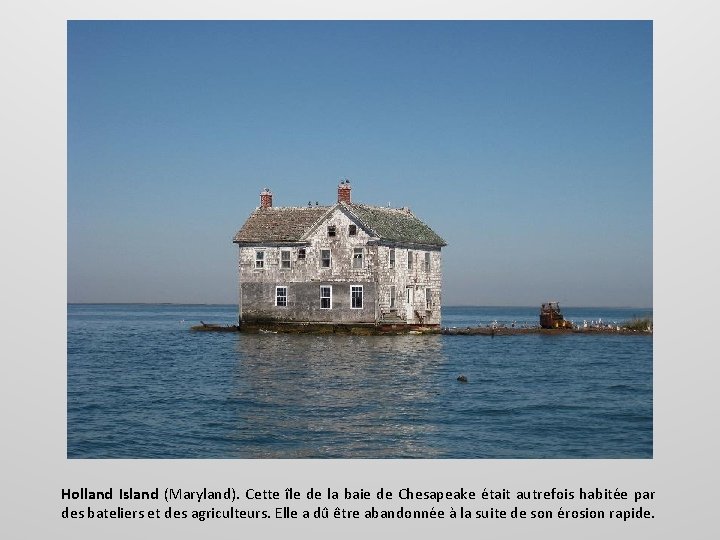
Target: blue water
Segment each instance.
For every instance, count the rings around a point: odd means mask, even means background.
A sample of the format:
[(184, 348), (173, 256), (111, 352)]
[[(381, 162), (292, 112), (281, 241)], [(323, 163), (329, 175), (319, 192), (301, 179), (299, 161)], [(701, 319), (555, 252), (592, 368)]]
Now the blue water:
[[(190, 332), (189, 327), (200, 322), (235, 323), (236, 306), (188, 305), (68, 305), (67, 412), (67, 453), (69, 458), (652, 458), (653, 444), (652, 337), (647, 335), (585, 335), (447, 336), (439, 335), (365, 336), (254, 334)], [(538, 308), (489, 308), (443, 307), (443, 326), (463, 326), (493, 323), (537, 324)], [(648, 310), (586, 308), (562, 308), (567, 319), (617, 321), (652, 315)], [(459, 374), (467, 375), (467, 384), (456, 381)]]

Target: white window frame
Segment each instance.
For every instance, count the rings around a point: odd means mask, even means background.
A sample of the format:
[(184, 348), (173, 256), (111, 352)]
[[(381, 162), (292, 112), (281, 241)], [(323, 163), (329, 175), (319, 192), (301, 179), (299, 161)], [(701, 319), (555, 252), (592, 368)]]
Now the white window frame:
[(395, 248), (390, 248), (389, 251), (389, 268), (391, 268), (391, 269), (395, 268), (395, 257), (396, 253), (395, 252)]
[(334, 225), (328, 225), (327, 229), (327, 233), (328, 237), (336, 237), (337, 235), (337, 227)]
[(263, 250), (256, 250), (255, 253), (255, 269), (263, 269), (264, 267), (264, 257), (265, 251)]
[(412, 270), (413, 268), (413, 252), (410, 250), (408, 250), (407, 255), (407, 268), (408, 270)]
[[(352, 269), (360, 269), (364, 268), (364, 248), (353, 248), (352, 259)], [(359, 253), (360, 257), (355, 257)], [(357, 265), (357, 261), (359, 261), (359, 265)]]
[[(320, 309), (332, 309), (332, 286), (326, 285), (324, 286), (320, 286)], [(328, 298), (329, 302), (329, 306), (327, 307), (323, 307), (323, 300)], [(329, 296), (323, 296), (324, 289), (327, 289), (329, 292)]]
[(300, 260), (305, 260), (306, 258), (306, 248), (299, 248), (298, 250), (297, 259)]
[[(323, 268), (331, 268), (332, 266), (332, 254), (330, 249), (321, 249), (320, 252), (320, 267)], [(323, 261), (325, 260), (323, 257), (323, 252), (327, 252), (329, 256), (327, 260), (328, 260), (328, 265), (326, 266), (323, 265)]]
[(390, 288), (390, 301), (389, 305), (390, 309), (395, 309), (396, 307), (396, 289), (395, 285), (391, 285)]
[[(280, 268), (283, 269), (291, 269), (291, 251), (289, 250), (281, 250), (280, 253)], [(284, 255), (287, 255), (287, 259), (284, 259)], [(287, 266), (284, 264), (287, 263)]]
[[(363, 309), (364, 305), (364, 291), (362, 285), (351, 285), (350, 290), (350, 309)], [(359, 292), (360, 306), (354, 306), (354, 296), (353, 296), (355, 292)]]
[[(288, 287), (286, 286), (276, 286), (275, 289), (275, 306), (278, 307), (287, 307), (288, 305)], [(285, 302), (284, 304), (280, 304), (279, 305), (278, 300), (280, 297), (279, 293), (280, 289), (284, 289), (284, 298)]]

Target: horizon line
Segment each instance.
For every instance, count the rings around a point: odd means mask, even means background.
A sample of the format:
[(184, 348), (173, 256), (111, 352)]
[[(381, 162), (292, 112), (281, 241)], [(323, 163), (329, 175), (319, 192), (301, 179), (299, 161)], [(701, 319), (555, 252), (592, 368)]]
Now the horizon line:
[[(157, 302), (130, 301), (126, 302), (66, 302), (66, 305), (172, 305), (181, 306), (185, 305), (190, 306), (237, 306), (237, 303), (223, 303), (183, 302)], [(492, 304), (449, 304), (440, 307), (444, 308), (480, 307), (489, 308), (537, 308), (538, 306), (534, 305), (506, 304), (508, 305)], [(652, 310), (654, 306), (600, 305), (575, 305), (565, 304), (564, 307), (569, 308), (586, 308), (609, 309), (639, 309)]]

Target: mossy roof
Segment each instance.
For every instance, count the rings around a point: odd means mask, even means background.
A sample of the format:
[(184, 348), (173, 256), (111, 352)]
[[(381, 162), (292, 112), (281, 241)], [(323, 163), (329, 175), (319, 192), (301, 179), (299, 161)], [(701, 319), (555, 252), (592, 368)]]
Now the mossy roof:
[(362, 226), (379, 239), (391, 242), (435, 246), (441, 247), (446, 245), (445, 241), (427, 225), (407, 209), (397, 209), (359, 204), (339, 203), (333, 206), (283, 207), (256, 208), (232, 240), (237, 243), (300, 242), (327, 216), (336, 208), (341, 207), (348, 211)]
[(380, 238), (384, 240), (401, 243), (408, 243), (437, 246), (445, 246), (446, 242), (426, 224), (415, 216), (409, 209), (397, 209), (356, 204), (347, 205), (350, 211), (354, 214), (371, 230)]
[(252, 243), (275, 242), (300, 242), (308, 230), (328, 213), (331, 207), (323, 206), (310, 206), (306, 207), (280, 207), (258, 208), (251, 214), (242, 227), (235, 235), (233, 241), (237, 243), (245, 242)]

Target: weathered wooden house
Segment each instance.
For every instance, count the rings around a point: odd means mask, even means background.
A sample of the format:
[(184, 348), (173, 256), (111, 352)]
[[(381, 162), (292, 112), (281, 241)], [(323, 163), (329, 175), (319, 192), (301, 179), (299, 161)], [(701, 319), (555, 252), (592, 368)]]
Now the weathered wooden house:
[(439, 326), (441, 315), (441, 249), (446, 242), (407, 208), (397, 209), (352, 203), (350, 181), (340, 181), (337, 202), (333, 206), (274, 207), (272, 193), (266, 188), (260, 195), (260, 206), (252, 213), (233, 240), (239, 247), (239, 325), (257, 326), (285, 324), (320, 325), (368, 325), (409, 329), (421, 326)]

